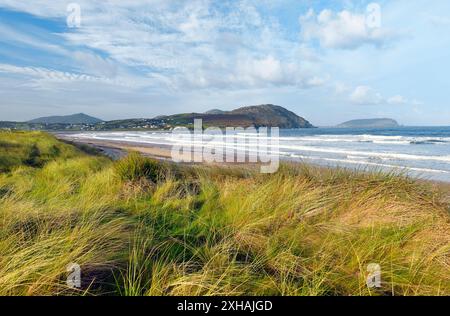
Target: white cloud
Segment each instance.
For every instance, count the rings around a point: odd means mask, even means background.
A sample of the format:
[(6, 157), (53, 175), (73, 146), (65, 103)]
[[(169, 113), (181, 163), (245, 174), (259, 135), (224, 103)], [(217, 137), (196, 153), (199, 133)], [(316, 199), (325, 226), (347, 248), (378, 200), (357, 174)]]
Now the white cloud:
[[(303, 89), (323, 84), (325, 75), (307, 68), (314, 59), (313, 53), (299, 43), (285, 38), (277, 21), (263, 16), (251, 1), (229, 2), (227, 10), (219, 9), (214, 2), (207, 0), (196, 0), (171, 3), (162, 0), (142, 1), (144, 0), (96, 2), (80, 0), (81, 12), (81, 28), (75, 28), (61, 35), (65, 40), (76, 47), (85, 47), (103, 52), (109, 58), (102, 58), (84, 53), (74, 52), (72, 57), (83, 65), (80, 70), (96, 76), (114, 77), (120, 70), (113, 66), (113, 61), (125, 67), (133, 68), (145, 77), (151, 77), (147, 81), (149, 86), (161, 86), (181, 90), (194, 87), (218, 89), (249, 89), (273, 86), (296, 86)], [(46, 1), (38, 1), (26, 6), (13, 1), (0, 0), (0, 5), (42, 16), (59, 17), (66, 15), (65, 6), (61, 5), (56, 6)]]
[[(318, 11), (310, 11), (300, 19), (301, 30), (297, 21), (289, 18), (305, 6), (294, 0), (272, 1), (267, 0), (217, 1), (210, 0), (174, 1), (161, 0), (99, 1), (75, 0), (81, 7), (81, 27), (60, 32), (64, 27), (60, 24), (54, 32), (50, 31), (51, 25), (65, 22), (67, 1), (36, 0), (32, 1), (0, 0), (0, 7), (30, 13), (48, 21), (34, 25), (35, 19), (29, 18), (12, 22), (8, 19), (0, 22), (0, 38), (12, 47), (23, 47), (24, 56), (13, 56), (3, 47), (7, 62), (36, 67), (1, 66), (2, 95), (8, 91), (8, 100), (20, 100), (29, 95), (27, 102), (56, 105), (64, 102), (68, 91), (73, 92), (74, 104), (101, 104), (116, 104), (128, 108), (138, 103), (142, 106), (133, 113), (162, 114), (168, 111), (177, 112), (187, 105), (196, 110), (227, 106), (231, 104), (269, 102), (283, 105), (298, 104), (298, 113), (312, 116), (330, 109), (329, 104), (343, 105), (331, 111), (329, 117), (349, 115), (344, 109), (350, 104), (380, 105), (384, 108), (363, 108), (347, 107), (352, 111), (402, 111), (401, 104), (422, 105), (420, 101), (384, 92), (407, 93), (400, 90), (409, 85), (415, 87), (416, 97), (438, 104), (442, 87), (446, 87), (445, 73), (447, 41), (445, 35), (447, 19), (440, 17), (448, 6), (448, 1), (440, 0), (442, 6), (432, 10), (423, 0), (408, 4), (399, 1), (383, 2), (382, 29), (367, 28), (364, 11), (349, 11), (357, 6), (347, 1), (337, 2), (335, 6), (348, 9), (324, 9), (325, 2), (314, 3)], [(401, 45), (391, 45), (403, 29), (407, 29), (412, 36), (405, 38)], [(438, 84), (433, 84), (428, 78), (441, 68)], [(33, 49), (43, 53), (35, 58), (28, 53)], [(21, 23), (35, 26), (34, 30), (18, 27)], [(26, 85), (34, 89), (10, 89)], [(168, 109), (169, 105), (182, 107), (172, 111)], [(423, 14), (433, 14), (433, 18), (425, 19)], [(32, 95), (33, 90), (47, 89)], [(418, 24), (421, 16), (424, 24)], [(323, 116), (317, 115), (319, 123)]]
[(348, 85), (342, 82), (336, 82), (334, 85), (334, 89), (337, 94), (339, 94), (348, 93), (351, 89)]
[(302, 69), (297, 63), (293, 63), (283, 62), (271, 55), (261, 58), (255, 58), (244, 55), (231, 62), (223, 60), (221, 64), (212, 65), (208, 63), (201, 64), (195, 69), (190, 70), (188, 74), (178, 77), (175, 87), (184, 87), (188, 89), (197, 88), (207, 89), (207, 88), (239, 90), (246, 89), (254, 89), (274, 87), (287, 87), (308, 88), (320, 86), (326, 82), (328, 78), (324, 77), (315, 76)]
[(382, 103), (383, 101), (381, 94), (373, 90), (371, 87), (367, 86), (359, 86), (354, 89), (354, 90), (350, 95), (350, 101), (355, 104), (360, 105), (376, 105)]
[(102, 84), (132, 88), (138, 88), (142, 86), (142, 82), (137, 81), (136, 78), (113, 78), (101, 76), (93, 76), (89, 74), (83, 73), (66, 72), (39, 67), (22, 67), (6, 64), (0, 64), (0, 73), (2, 73), (9, 77), (19, 75), (30, 79), (25, 85), (31, 88), (41, 90), (57, 88), (54, 85), (61, 85), (73, 83), (83, 83), (81, 82), (89, 83)]
[(300, 17), (300, 22), (302, 30), (302, 35), (305, 40), (312, 40), (316, 39), (320, 42), (321, 46), (327, 48), (354, 49), (367, 44), (378, 46), (382, 46), (387, 42), (398, 37), (393, 31), (385, 29), (381, 27), (371, 27), (367, 22), (367, 18), (366, 14), (359, 14), (344, 10), (336, 13), (330, 10), (326, 9), (316, 15), (312, 9), (307, 14)]
[(397, 96), (393, 96), (387, 99), (387, 103), (389, 104), (396, 105), (407, 104), (408, 102), (408, 100), (404, 97), (400, 95), (395, 95)]
[(94, 81), (100, 79), (84, 74), (78, 74), (47, 69), (43, 68), (35, 67), (20, 67), (12, 65), (4, 64), (0, 64), (0, 72), (4, 73), (13, 74), (17, 74), (29, 76), (34, 78), (38, 78), (44, 80), (59, 82), (76, 81)]
[[(349, 98), (352, 103), (358, 105), (408, 105), (417, 105), (423, 104), (415, 99), (411, 100), (401, 95), (396, 95), (391, 97), (385, 98), (378, 92), (371, 87), (363, 85), (356, 87), (350, 94)], [(342, 93), (349, 90), (345, 87), (342, 91)]]
[(103, 58), (95, 54), (88, 52), (80, 51), (76, 51), (72, 53), (72, 58), (76, 61), (77, 65), (80, 65), (80, 69), (84, 71), (94, 75), (103, 77), (112, 78), (116, 77), (118, 70), (118, 65), (111, 60), (106, 58)]

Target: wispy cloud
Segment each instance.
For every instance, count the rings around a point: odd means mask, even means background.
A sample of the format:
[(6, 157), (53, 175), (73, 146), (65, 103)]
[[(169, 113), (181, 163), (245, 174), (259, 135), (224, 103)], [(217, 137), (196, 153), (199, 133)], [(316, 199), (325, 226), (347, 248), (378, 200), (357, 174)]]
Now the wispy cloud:
[(397, 95), (390, 97), (386, 98), (380, 93), (371, 87), (362, 85), (363, 86), (358, 86), (350, 93), (349, 98), (352, 103), (358, 105), (408, 105), (406, 104), (414, 105), (423, 104), (419, 101), (414, 99), (410, 100), (405, 97), (401, 95)]
[[(63, 38), (73, 45), (87, 47), (104, 52), (110, 58), (128, 67), (140, 67), (144, 73), (158, 73), (163, 82), (178, 89), (204, 88), (229, 89), (261, 88), (273, 85), (292, 85), (301, 88), (316, 86), (323, 82), (319, 75), (310, 73), (302, 64), (302, 52), (300, 43), (284, 39), (277, 23), (262, 16), (250, 2), (227, 2), (225, 11), (212, 1), (196, 0), (187, 2), (175, 1), (170, 4), (162, 1), (145, 1), (92, 3), (85, 1), (80, 2), (82, 13), (82, 27), (62, 34)], [(47, 3), (42, 2), (26, 7), (6, 1), (6, 5), (40, 15), (61, 16), (60, 12)], [(80, 53), (75, 53), (73, 57), (79, 57)], [(104, 64), (104, 60), (98, 60), (99, 64)]]
[[(412, 5), (406, 5), (400, 1), (382, 2), (382, 18), (380, 27), (368, 27), (365, 7), (370, 1), (303, 2), (285, 0), (276, 3), (268, 1), (157, 0), (105, 1), (76, 0), (81, 8), (81, 28), (68, 28), (66, 24), (68, 1), (36, 0), (28, 3), (9, 0), (0, 0), (0, 14), (22, 14), (16, 19), (1, 19), (0, 25), (0, 90), (7, 91), (10, 84), (19, 85), (28, 89), (9, 92), (13, 100), (32, 94), (33, 90), (45, 91), (45, 95), (37, 92), (35, 99), (42, 103), (59, 102), (68, 91), (83, 104), (95, 103), (100, 99), (107, 103), (130, 107), (132, 102), (146, 113), (163, 114), (170, 108), (181, 108), (180, 102), (189, 107), (188, 111), (262, 102), (278, 103), (321, 120), (324, 113), (330, 113), (329, 120), (339, 120), (360, 108), (370, 112), (373, 107), (359, 107), (357, 105), (378, 105), (378, 110), (388, 112), (400, 105), (426, 106), (424, 102), (439, 85), (431, 86), (430, 79), (412, 89), (401, 82), (413, 78), (426, 78), (430, 62), (419, 63), (420, 68), (415, 69), (416, 57), (429, 56), (428, 62), (446, 43), (437, 32), (445, 27), (445, 19), (425, 19), (427, 24), (410, 20), (411, 14), (419, 12), (426, 4), (424, 0), (419, 0)], [(439, 10), (429, 9), (425, 16), (441, 16), (447, 2), (437, 0), (441, 6)], [(419, 55), (413, 52), (419, 46), (426, 47), (425, 43), (433, 43), (433, 50)], [(414, 36), (402, 37), (404, 28)], [(423, 25), (434, 28), (432, 34)]]
[(134, 88), (139, 87), (139, 83), (132, 78), (128, 78), (128, 80), (124, 80), (123, 78), (114, 78), (98, 76), (93, 76), (88, 74), (82, 73), (65, 72), (61, 71), (37, 67), (21, 67), (5, 64), (0, 64), (0, 72), (9, 76), (20, 75), (27, 77), (30, 79), (27, 86), (30, 88), (39, 89), (53, 89), (58, 88), (54, 85), (62, 84), (69, 84), (75, 82), (88, 82), (94, 84), (104, 84)]
[(325, 48), (352, 49), (356, 49), (364, 45), (372, 45), (380, 47), (391, 41), (398, 39), (400, 35), (398, 32), (385, 28), (380, 25), (370, 25), (369, 18), (366, 12), (362, 13), (355, 13), (345, 10), (338, 12), (326, 9), (317, 14), (312, 9), (306, 14), (301, 16), (299, 20), (302, 28), (302, 35), (305, 40), (318, 40), (321, 46)]

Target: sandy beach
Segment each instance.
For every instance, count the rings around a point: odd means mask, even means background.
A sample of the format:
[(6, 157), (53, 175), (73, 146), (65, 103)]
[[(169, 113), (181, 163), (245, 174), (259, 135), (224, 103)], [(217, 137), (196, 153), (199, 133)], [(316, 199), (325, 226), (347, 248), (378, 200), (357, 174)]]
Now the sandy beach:
[(107, 156), (115, 160), (120, 158), (126, 155), (130, 151), (136, 151), (146, 156), (162, 160), (166, 160), (171, 158), (171, 150), (170, 146), (161, 146), (149, 144), (139, 144), (123, 141), (112, 141), (98, 140), (75, 138), (67, 134), (54, 134), (59, 139), (70, 143), (88, 145), (93, 147), (100, 151)]
[[(75, 144), (91, 146), (92, 147), (114, 160), (116, 160), (126, 156), (129, 151), (135, 151), (140, 153), (144, 156), (160, 160), (171, 160), (171, 147), (162, 145), (138, 143), (138, 144), (132, 142), (122, 141), (112, 141), (75, 138), (69, 134), (64, 134), (60, 133), (55, 135), (58, 139)], [(417, 181), (428, 184), (441, 191), (445, 192), (445, 201), (450, 203), (450, 183), (441, 181), (431, 180), (426, 180), (418, 179)], [(230, 164), (233, 165), (247, 166), (249, 167), (254, 166), (254, 164)], [(318, 169), (328, 170), (332, 167), (325, 167), (316, 165)]]

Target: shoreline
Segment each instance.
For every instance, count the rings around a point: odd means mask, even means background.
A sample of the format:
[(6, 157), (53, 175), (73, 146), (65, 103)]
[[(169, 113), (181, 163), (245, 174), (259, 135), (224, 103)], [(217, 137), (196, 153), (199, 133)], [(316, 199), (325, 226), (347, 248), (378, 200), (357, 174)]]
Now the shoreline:
[(125, 141), (108, 141), (104, 140), (82, 139), (70, 137), (65, 134), (53, 134), (60, 140), (65, 141), (71, 143), (90, 146), (98, 150), (104, 154), (114, 160), (120, 159), (121, 157), (126, 156), (128, 151), (137, 151), (144, 155), (148, 157), (153, 158), (160, 160), (167, 160), (171, 158), (170, 146), (157, 145), (149, 144), (141, 144), (132, 143)]
[[(164, 161), (171, 161), (171, 147), (167, 145), (160, 145), (144, 143), (136, 143), (125, 141), (113, 141), (76, 138), (68, 136), (71, 134), (55, 133), (53, 134), (60, 140), (75, 144), (89, 146), (97, 150), (102, 154), (114, 160), (117, 160), (127, 155), (127, 151), (136, 151), (147, 157)], [(435, 180), (410, 177), (412, 179), (420, 183), (425, 183), (444, 191), (447, 192), (448, 197), (446, 200), (450, 201), (450, 182)], [(243, 163), (231, 163), (233, 164), (220, 163), (208, 164), (210, 165), (221, 166), (245, 166), (249, 167), (255, 164)], [(305, 163), (323, 170), (333, 170), (334, 168), (330, 166), (323, 166), (310, 163)], [(295, 164), (300, 162), (286, 160), (287, 162)], [(197, 163), (190, 163), (193, 164), (199, 164)], [(207, 163), (199, 163), (203, 164)]]
[[(438, 137), (431, 133), (396, 133), (377, 131), (360, 134), (362, 132), (339, 134), (322, 132), (310, 134), (306, 129), (301, 131), (287, 131), (281, 135), (277, 149), (280, 153), (278, 160), (304, 163), (327, 168), (341, 168), (353, 170), (382, 172), (403, 175), (416, 179), (450, 183), (450, 171), (448, 161), (448, 147), (443, 143), (450, 143), (450, 137), (445, 138), (445, 133)], [(61, 131), (55, 134), (84, 142), (89, 141), (98, 145), (107, 144), (111, 147), (115, 148), (119, 147), (128, 150), (135, 150), (160, 158), (167, 158), (172, 156), (166, 151), (172, 148), (174, 141), (166, 131), (154, 131), (142, 134), (132, 131), (123, 131), (116, 135), (105, 131), (105, 135), (87, 132), (83, 133), (75, 133)], [(223, 139), (213, 142), (227, 143)], [(240, 143), (239, 148), (246, 147)]]

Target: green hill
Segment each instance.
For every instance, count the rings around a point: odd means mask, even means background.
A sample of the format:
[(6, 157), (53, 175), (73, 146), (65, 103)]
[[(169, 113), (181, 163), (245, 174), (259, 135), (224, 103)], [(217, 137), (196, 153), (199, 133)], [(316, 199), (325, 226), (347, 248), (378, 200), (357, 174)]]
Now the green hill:
[(226, 127), (245, 127), (254, 126), (259, 127), (263, 126), (285, 128), (311, 128), (315, 127), (310, 122), (294, 113), (280, 106), (270, 104), (262, 105), (243, 107), (230, 111), (211, 110), (205, 113), (187, 113), (161, 117), (158, 118), (173, 126), (182, 125), (188, 125), (193, 123), (194, 119), (202, 119), (205, 126)]
[(50, 124), (94, 124), (98, 123), (103, 122), (102, 120), (85, 114), (83, 113), (79, 113), (77, 114), (70, 115), (64, 116), (55, 116), (43, 117), (31, 120), (26, 123)]

